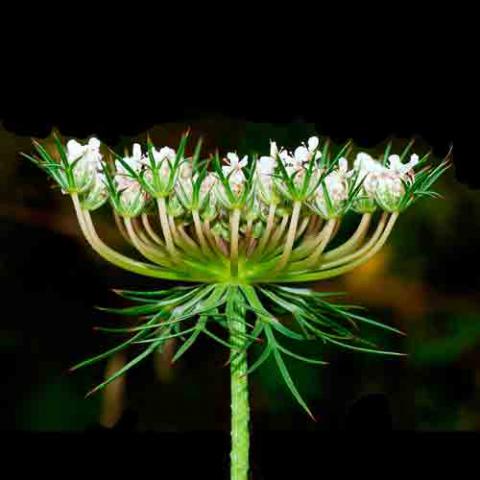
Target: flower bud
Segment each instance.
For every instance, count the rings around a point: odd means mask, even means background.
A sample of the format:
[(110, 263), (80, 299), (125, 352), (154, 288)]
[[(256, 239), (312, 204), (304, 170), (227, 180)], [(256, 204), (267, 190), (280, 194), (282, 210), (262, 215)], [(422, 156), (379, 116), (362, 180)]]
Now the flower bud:
[(66, 153), (68, 162), (71, 164), (75, 163), (73, 167), (73, 175), (76, 191), (81, 193), (85, 192), (91, 188), (95, 182), (96, 172), (101, 163), (102, 156), (100, 152), (100, 144), (99, 140), (92, 137), (86, 145), (82, 145), (74, 139), (70, 140), (66, 145), (67, 149)]
[(92, 187), (88, 191), (87, 193), (82, 196), (81, 201), (82, 207), (87, 210), (93, 211), (101, 207), (107, 200), (109, 196), (108, 191), (105, 184), (105, 175), (102, 173), (97, 173)]
[(390, 170), (386, 170), (379, 175), (378, 182), (376, 189), (376, 200), (382, 209), (388, 212), (393, 212), (398, 211), (400, 202), (405, 194), (405, 188), (400, 174)]
[(227, 164), (222, 167), (222, 172), (228, 183), (230, 191), (233, 195), (234, 199), (232, 199), (224, 184), (220, 182), (216, 182), (214, 190), (217, 199), (222, 206), (227, 209), (231, 209), (238, 206), (237, 201), (241, 199), (246, 187), (246, 178), (242, 169), (248, 164), (248, 157), (244, 156), (240, 161), (237, 154), (230, 152), (225, 160)]
[(405, 164), (402, 163), (401, 158), (397, 155), (390, 155), (388, 158), (388, 168), (384, 168), (378, 176), (378, 183), (376, 187), (376, 199), (381, 208), (389, 212), (397, 212), (402, 206), (402, 200), (405, 194), (405, 184), (412, 183), (414, 178), (413, 167), (418, 164), (419, 159), (418, 155), (414, 154), (410, 156), (410, 161)]
[(309, 203), (312, 210), (325, 219), (329, 219), (336, 218), (343, 214), (345, 210), (348, 197), (348, 184), (344, 175), (337, 170), (327, 175), (318, 188), (314, 197)]
[(180, 166), (175, 167), (176, 154), (175, 150), (169, 147), (163, 147), (158, 150), (153, 146), (150, 153), (153, 158), (153, 169), (151, 159), (146, 157), (142, 157), (142, 163), (144, 164), (145, 172), (144, 179), (149, 193), (155, 197), (164, 197), (170, 194), (175, 187), (175, 181), (180, 171), (184, 179), (187, 178), (191, 170), (183, 159), (180, 159)]
[(356, 188), (361, 184), (359, 191), (352, 203), (352, 209), (359, 213), (372, 213), (377, 209), (377, 204), (375, 200), (376, 196), (376, 190), (378, 183), (378, 175), (384, 168), (381, 163), (374, 159), (368, 154), (364, 152), (359, 152), (356, 157), (353, 170), (346, 175), (353, 178), (351, 188)]
[(276, 163), (274, 158), (267, 156), (262, 156), (257, 160), (255, 181), (256, 189), (259, 197), (262, 202), (268, 205), (279, 203), (278, 193), (274, 187), (273, 176)]
[(142, 211), (146, 203), (146, 194), (141, 189), (139, 184), (135, 182), (135, 184), (133, 184), (124, 190), (120, 193), (119, 202), (119, 213), (123, 216), (130, 217), (134, 217), (139, 215)]

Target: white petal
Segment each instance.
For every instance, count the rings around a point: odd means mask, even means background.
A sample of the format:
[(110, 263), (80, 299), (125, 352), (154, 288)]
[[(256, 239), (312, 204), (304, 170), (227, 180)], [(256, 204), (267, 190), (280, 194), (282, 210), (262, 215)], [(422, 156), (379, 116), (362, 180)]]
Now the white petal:
[(367, 153), (365, 152), (359, 152), (356, 157), (356, 161), (357, 161), (360, 163), (369, 163), (375, 160)]
[(272, 158), (268, 156), (264, 156), (260, 157), (257, 163), (257, 167), (260, 173), (263, 174), (270, 174), (273, 172), (275, 165), (275, 160)]
[(162, 147), (159, 151), (158, 153), (159, 161), (164, 161), (162, 160), (167, 159), (172, 160), (175, 156), (175, 151), (169, 147)]
[(348, 160), (343, 157), (342, 156), (339, 160), (338, 164), (338, 168), (341, 173), (346, 174), (348, 170)]
[(294, 161), (294, 159), (290, 156), (286, 150), (283, 150), (279, 152), (279, 156), (283, 164), (287, 166), (293, 165)]
[(390, 164), (401, 164), (400, 156), (396, 154), (391, 154), (393, 155), (389, 155), (388, 160)]
[(303, 146), (298, 146), (300, 147), (297, 147), (294, 153), (295, 160), (302, 163), (307, 162), (309, 158), (309, 152), (307, 148)]
[(248, 163), (248, 157), (246, 154), (239, 163), (238, 166), (241, 168), (245, 167)]
[(69, 140), (66, 146), (67, 148), (67, 155), (71, 161), (72, 161), (84, 154), (84, 147), (80, 143), (73, 139)]
[(135, 143), (134, 145), (133, 143), (132, 154), (133, 158), (140, 160), (142, 155), (141, 149), (141, 145), (137, 143)]
[(310, 152), (314, 151), (318, 147), (319, 143), (319, 138), (315, 136), (313, 136), (308, 139), (308, 148)]
[(274, 158), (277, 156), (278, 152), (278, 150), (276, 142), (272, 141), (270, 141), (270, 156)]
[(231, 166), (236, 166), (239, 162), (239, 158), (237, 154), (232, 152), (228, 152), (226, 156), (229, 161)]
[(92, 149), (98, 150), (100, 147), (101, 143), (97, 138), (93, 137), (91, 138), (90, 138), (88, 142), (88, 146)]
[(164, 147), (166, 152), (166, 157), (171, 161), (175, 159), (176, 155), (176, 151), (173, 149), (169, 147)]

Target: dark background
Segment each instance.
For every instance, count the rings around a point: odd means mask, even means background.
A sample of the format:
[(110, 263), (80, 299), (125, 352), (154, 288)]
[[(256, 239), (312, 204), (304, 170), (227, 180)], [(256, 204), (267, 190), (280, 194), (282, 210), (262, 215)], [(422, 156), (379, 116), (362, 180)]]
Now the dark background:
[[(439, 186), (445, 201), (425, 200), (402, 217), (388, 249), (365, 269), (338, 282), (357, 302), (368, 306), (371, 315), (407, 331), (407, 339), (380, 338), (384, 344), (410, 353), (407, 362), (358, 356), (348, 352), (328, 351), (331, 366), (323, 370), (291, 365), (300, 387), (320, 421), (314, 425), (287, 394), (271, 365), (252, 378), (252, 412), (254, 469), (272, 474), (288, 463), (308, 451), (304, 462), (314, 462), (317, 444), (324, 448), (337, 432), (357, 430), (366, 436), (388, 431), (459, 432), (480, 430), (480, 326), (479, 293), (480, 185), (475, 150), (478, 96), (466, 47), (450, 42), (452, 31), (441, 28), (417, 44), (419, 29), (412, 25), (412, 33), (402, 30), (402, 41), (381, 51), (353, 42), (338, 55), (297, 45), (292, 57), (263, 50), (242, 63), (242, 45), (226, 50), (227, 64), (222, 66), (210, 57), (211, 50), (190, 44), (184, 57), (169, 58), (121, 52), (93, 55), (92, 44), (63, 56), (65, 63), (57, 61), (59, 53), (43, 49), (41, 55), (28, 55), (36, 46), (16, 57), (14, 73), (3, 78), (0, 107), (1, 203), (1, 273), (4, 297), (0, 335), (2, 393), (1, 430), (33, 432), (46, 431), (112, 433), (98, 423), (101, 398), (83, 399), (84, 393), (103, 376), (102, 367), (82, 370), (69, 377), (63, 373), (69, 365), (106, 346), (112, 340), (90, 330), (93, 325), (110, 321), (91, 307), (118, 302), (109, 288), (139, 286), (137, 279), (117, 271), (90, 252), (79, 235), (66, 198), (51, 190), (43, 175), (18, 157), (18, 151), (30, 151), (30, 137), (45, 138), (55, 126), (63, 135), (84, 138), (93, 134), (116, 149), (149, 131), (160, 143), (175, 144), (181, 131), (190, 125), (193, 135), (204, 134), (207, 149), (266, 148), (271, 134), (295, 144), (316, 132), (339, 143), (352, 138), (360, 147), (373, 149), (390, 137), (418, 138), (419, 144), (431, 146), (437, 159), (444, 157), (452, 145), (454, 166)], [(124, 412), (114, 429), (129, 432), (154, 432), (161, 448), (193, 450), (208, 437), (212, 456), (203, 459), (205, 469), (225, 468), (228, 445), (228, 375), (222, 366), (226, 353), (205, 340), (174, 371), (147, 361), (128, 375)], [(386, 32), (378, 33), (371, 45), (384, 41)]]

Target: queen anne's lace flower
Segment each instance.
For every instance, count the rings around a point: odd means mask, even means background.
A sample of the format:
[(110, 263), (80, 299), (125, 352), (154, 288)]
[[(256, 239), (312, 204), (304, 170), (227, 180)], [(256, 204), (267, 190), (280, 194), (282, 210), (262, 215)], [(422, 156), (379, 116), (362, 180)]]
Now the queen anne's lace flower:
[[(356, 322), (365, 322), (389, 330), (398, 331), (326, 301), (325, 294), (304, 288), (296, 288), (293, 284), (333, 278), (351, 271), (371, 259), (386, 242), (401, 212), (422, 196), (435, 196), (430, 187), (449, 166), (446, 162), (414, 172), (415, 167), (426, 162), (414, 154), (403, 164), (410, 145), (401, 155), (385, 153), (376, 159), (366, 152), (359, 152), (349, 168), (349, 143), (333, 155), (328, 144), (320, 150), (318, 137), (311, 137), (291, 152), (271, 140), (269, 155), (251, 158), (230, 152), (222, 162), (218, 154), (206, 159), (200, 159), (200, 142), (191, 158), (186, 153), (186, 134), (176, 151), (168, 146), (156, 149), (150, 141), (144, 153), (140, 144), (134, 144), (130, 155), (102, 158), (100, 141), (92, 137), (85, 146), (71, 139), (65, 147), (55, 138), (60, 160), (51, 157), (44, 147), (35, 142), (39, 157), (24, 155), (46, 171), (71, 198), (84, 236), (95, 251), (109, 262), (127, 271), (156, 279), (187, 283), (165, 291), (121, 292), (124, 297), (140, 302), (138, 306), (121, 310), (123, 314), (141, 316), (145, 323), (123, 331), (136, 332), (120, 346), (80, 364), (75, 368), (100, 360), (132, 343), (145, 344), (146, 348), (120, 371), (92, 391), (101, 388), (149, 353), (160, 350), (166, 341), (178, 337), (186, 339), (175, 355), (173, 362), (191, 346), (200, 333), (204, 333), (230, 348), (232, 388), (232, 469), (235, 479), (246, 479), (248, 467), (248, 393), (245, 387), (248, 369), (246, 352), (250, 344), (261, 338), (266, 342), (265, 350), (250, 369), (256, 368), (272, 354), (288, 386), (301, 405), (312, 415), (293, 383), (283, 359), (283, 354), (312, 363), (325, 363), (291, 352), (280, 343), (280, 334), (299, 340), (317, 337), (328, 343), (361, 351), (398, 355), (394, 352), (376, 351), (359, 340)], [(115, 219), (122, 235), (144, 260), (133, 258), (107, 246), (96, 231), (91, 212), (108, 200), (116, 212)], [(344, 217), (351, 210), (362, 214), (357, 228), (350, 238), (334, 248), (329, 247)], [(208, 328), (213, 323), (228, 330), (228, 339), (222, 339)], [(294, 330), (279, 320), (288, 315), (300, 329)]]

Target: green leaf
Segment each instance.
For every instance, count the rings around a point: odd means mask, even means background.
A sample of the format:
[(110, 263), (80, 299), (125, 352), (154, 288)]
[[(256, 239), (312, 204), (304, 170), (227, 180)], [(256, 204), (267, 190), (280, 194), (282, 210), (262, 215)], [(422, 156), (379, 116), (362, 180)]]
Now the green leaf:
[(252, 373), (260, 367), (270, 356), (272, 352), (272, 348), (270, 344), (267, 344), (267, 345), (263, 350), (262, 352), (256, 360), (249, 368), (247, 371), (247, 375), (251, 374)]
[(398, 334), (405, 335), (405, 333), (395, 328), (381, 323), (365, 317), (350, 313), (351, 312), (344, 312), (344, 315), (348, 316), (362, 322), (370, 324), (378, 327)]
[(386, 351), (373, 349), (369, 349), (361, 347), (357, 347), (352, 345), (350, 345), (334, 340), (330, 338), (326, 338), (327, 341), (334, 344), (341, 346), (348, 349), (365, 352), (367, 353), (371, 353), (383, 355), (402, 356), (407, 356), (407, 354), (395, 352)]
[[(298, 391), (294, 383), (284, 362), (279, 350), (273, 348), (273, 354), (280, 372), (287, 386), (294, 397), (297, 401), (313, 420), (316, 421), (316, 420), (312, 413)], [(273, 334), (269, 326), (266, 326), (265, 330), (268, 337), (270, 341), (274, 343), (275, 341)]]
[(61, 160), (63, 163), (65, 168), (68, 169), (70, 166), (65, 148), (61, 141), (60, 140), (57, 134), (53, 134), (55, 144), (60, 156)]
[(308, 358), (297, 354), (289, 350), (277, 343), (277, 345), (278, 349), (287, 355), (298, 360), (302, 361), (306, 363), (321, 365), (327, 365), (330, 363), (316, 359)]
[(386, 165), (388, 158), (389, 155), (391, 150), (392, 144), (392, 142), (390, 141), (387, 146), (384, 153), (382, 163), (384, 165)]
[(188, 349), (192, 346), (198, 337), (202, 332), (205, 325), (208, 317), (202, 314), (199, 319), (193, 332), (190, 336), (177, 350), (174, 356), (171, 361), (172, 364), (176, 362), (179, 358), (185, 354)]
[(228, 349), (233, 350), (243, 350), (224, 340), (219, 337), (211, 332), (206, 328), (203, 328), (203, 333), (210, 337)]
[[(142, 338), (144, 331), (142, 331), (137, 334), (133, 336), (129, 339), (113, 348), (104, 352), (103, 353), (83, 361), (75, 365), (69, 369), (69, 372), (72, 372), (82, 367), (96, 363), (108, 357), (117, 352), (122, 350), (132, 343), (137, 339)], [(153, 318), (146, 324), (152, 323), (157, 319)]]
[(172, 287), (167, 289), (148, 291), (138, 291), (119, 289), (112, 289), (117, 295), (123, 296), (124, 294), (133, 295), (150, 298), (151, 297), (159, 297), (172, 296), (176, 294), (184, 293), (186, 291), (184, 290), (191, 291), (202, 287), (196, 286), (188, 286), (184, 287), (180, 286), (176, 287)]
[[(98, 310), (123, 316), (136, 316), (143, 315), (151, 313), (158, 313), (163, 312), (161, 305), (157, 304), (151, 304), (153, 305), (148, 305), (134, 306), (122, 308), (112, 308), (96, 306), (97, 311)], [(165, 316), (169, 314), (168, 312), (165, 312)]]
[(415, 143), (415, 139), (412, 139), (407, 145), (404, 150), (400, 156), (400, 160), (403, 164), (403, 162), (406, 156), (411, 149), (414, 143)]
[(139, 340), (134, 342), (132, 342), (136, 344), (151, 343), (159, 341), (163, 341), (174, 338), (183, 336), (185, 333), (189, 333), (195, 330), (195, 326), (190, 328), (186, 329), (177, 333), (164, 335), (162, 336), (147, 339), (143, 340)]
[(102, 389), (117, 378), (121, 376), (127, 372), (131, 368), (140, 362), (144, 358), (153, 352), (158, 346), (162, 342), (158, 341), (158, 342), (152, 344), (140, 354), (138, 355), (132, 360), (114, 374), (106, 380), (88, 392), (86, 396), (87, 397), (98, 391)]

